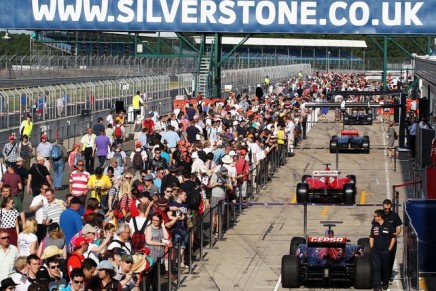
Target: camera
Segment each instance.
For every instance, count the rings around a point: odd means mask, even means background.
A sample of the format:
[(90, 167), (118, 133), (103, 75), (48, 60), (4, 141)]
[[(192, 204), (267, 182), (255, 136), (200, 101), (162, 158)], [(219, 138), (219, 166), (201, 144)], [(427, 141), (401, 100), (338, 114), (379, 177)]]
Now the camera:
[(97, 187), (96, 185), (95, 190), (100, 191), (102, 188), (98, 186)]

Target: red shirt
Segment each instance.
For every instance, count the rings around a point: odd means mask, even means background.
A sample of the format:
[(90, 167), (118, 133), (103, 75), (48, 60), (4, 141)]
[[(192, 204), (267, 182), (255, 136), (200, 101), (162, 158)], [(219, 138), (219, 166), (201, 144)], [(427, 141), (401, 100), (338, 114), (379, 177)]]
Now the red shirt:
[(238, 158), (238, 159), (235, 165), (236, 170), (238, 175), (244, 174), (243, 179), (243, 181), (246, 181), (247, 179), (248, 174), (250, 169), (249, 164), (249, 162), (244, 159), (246, 158)]
[(71, 271), (75, 268), (81, 268), (81, 264), (85, 258), (84, 256), (76, 251), (74, 251), (68, 260), (67, 265), (68, 276), (70, 277), (70, 275)]
[(137, 199), (134, 199), (131, 204), (130, 210), (130, 214), (132, 218), (135, 217), (137, 217), (139, 215), (139, 211), (137, 207), (138, 203), (139, 204)]

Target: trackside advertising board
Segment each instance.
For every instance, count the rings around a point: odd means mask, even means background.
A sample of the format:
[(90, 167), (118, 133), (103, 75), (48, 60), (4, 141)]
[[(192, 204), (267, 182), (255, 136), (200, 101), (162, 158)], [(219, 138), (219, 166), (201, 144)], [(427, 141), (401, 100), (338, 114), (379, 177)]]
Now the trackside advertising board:
[(348, 33), (371, 34), (400, 34), (404, 33), (423, 34), (436, 34), (436, 0), (425, 1), (377, 0), (370, 1), (340, 0), (295, 1), (289, 0), (173, 0), (0, 0), (0, 27), (7, 29), (78, 30), (119, 31), (162, 31), (195, 32), (260, 33), (310, 33), (331, 34)]

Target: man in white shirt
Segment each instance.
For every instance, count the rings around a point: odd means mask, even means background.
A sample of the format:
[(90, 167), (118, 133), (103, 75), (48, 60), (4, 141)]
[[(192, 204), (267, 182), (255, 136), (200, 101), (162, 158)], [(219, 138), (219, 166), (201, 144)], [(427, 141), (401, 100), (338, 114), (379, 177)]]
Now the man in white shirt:
[(17, 247), (9, 243), (9, 237), (10, 239), (9, 233), (4, 230), (0, 230), (0, 260), (1, 264), (0, 273), (0, 281), (5, 279), (14, 273), (14, 265), (19, 253)]
[(111, 111), (106, 118), (106, 125), (110, 124), (114, 125), (114, 121), (113, 117), (114, 111)]
[(113, 239), (109, 246), (108, 245), (108, 250), (111, 250), (115, 248), (121, 248), (127, 251), (127, 253), (131, 253), (131, 245), (129, 241), (130, 233), (130, 228), (128, 224), (120, 224), (117, 229)]
[(41, 193), (33, 198), (33, 199), (29, 208), (31, 212), (35, 212), (35, 221), (36, 219), (38, 225), (36, 233), (36, 235), (38, 239), (38, 243), (40, 243), (45, 236), (46, 232), (46, 224), (43, 223), (43, 209), (48, 203), (47, 199), (45, 195), (46, 190), (50, 187), (47, 183), (43, 183), (45, 184), (42, 184), (40, 189)]
[(167, 127), (167, 131), (162, 133), (161, 136), (162, 136), (161, 141), (162, 142), (164, 142), (165, 139), (167, 141), (168, 145), (169, 148), (175, 150), (177, 146), (177, 144), (180, 139), (179, 135), (172, 129), (174, 129), (172, 125), (170, 125)]

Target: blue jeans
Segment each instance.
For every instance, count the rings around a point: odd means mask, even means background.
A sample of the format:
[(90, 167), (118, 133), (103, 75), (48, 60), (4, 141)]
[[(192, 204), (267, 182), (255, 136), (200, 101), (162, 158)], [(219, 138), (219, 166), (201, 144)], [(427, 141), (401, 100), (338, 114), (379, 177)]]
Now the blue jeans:
[(62, 187), (63, 185), (63, 176), (65, 165), (65, 163), (62, 158), (58, 161), (54, 161), (53, 164), (53, 187)]

